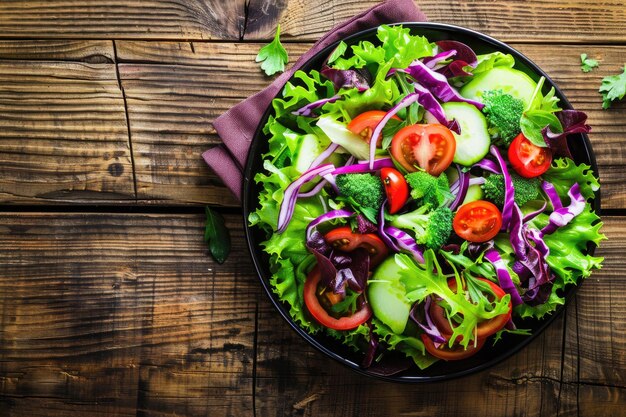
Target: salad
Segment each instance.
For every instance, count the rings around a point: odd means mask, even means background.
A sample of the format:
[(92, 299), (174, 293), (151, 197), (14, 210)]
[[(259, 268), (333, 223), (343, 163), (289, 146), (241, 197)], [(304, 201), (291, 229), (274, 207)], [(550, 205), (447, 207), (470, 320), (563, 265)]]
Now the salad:
[(602, 258), (590, 255), (588, 250), (606, 237), (599, 232), (602, 224), (590, 204), (600, 186), (589, 165), (574, 163), (566, 136), (590, 130), (583, 112), (561, 109), (555, 92), (516, 68), (514, 56), (498, 52), (477, 55), (469, 46), (457, 41), (432, 42), (400, 26), (379, 26), (376, 42), (362, 41), (350, 47), (342, 41), (318, 70), (297, 71), (274, 102), (264, 133), (268, 138), (268, 152), (263, 155), (263, 170), (254, 176), (261, 189), (257, 209), (249, 215), (249, 223), (265, 232), (266, 239), (261, 245), (269, 259), (272, 289), (287, 306), (294, 321), (311, 334), (323, 332), (362, 354), (364, 369), (382, 362), (388, 354), (403, 354), (422, 370), (439, 360), (462, 360), (478, 352), (486, 343), (496, 343), (504, 332), (530, 334), (516, 325), (527, 318), (540, 319), (564, 303), (563, 289), (601, 267)]

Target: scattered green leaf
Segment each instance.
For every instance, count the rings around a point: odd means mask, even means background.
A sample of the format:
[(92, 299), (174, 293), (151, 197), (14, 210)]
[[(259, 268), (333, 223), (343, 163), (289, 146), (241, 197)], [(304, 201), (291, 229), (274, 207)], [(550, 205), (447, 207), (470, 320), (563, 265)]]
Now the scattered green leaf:
[(280, 42), (280, 25), (277, 26), (275, 37), (272, 42), (261, 48), (256, 58), (256, 62), (262, 62), (261, 67), (269, 77), (270, 76), (278, 72), (283, 72), (285, 68), (285, 65), (288, 61), (288, 54)]
[(591, 71), (593, 68), (597, 68), (599, 65), (598, 61), (594, 59), (588, 58), (587, 54), (583, 53), (580, 57), (581, 61), (581, 70), (586, 73)]
[(230, 233), (225, 225), (223, 217), (218, 213), (212, 210), (207, 206), (205, 210), (206, 216), (206, 222), (204, 239), (208, 246), (210, 253), (217, 262), (221, 264), (225, 261), (230, 251), (231, 247)]
[(331, 64), (344, 54), (347, 49), (347, 44), (343, 41), (342, 40), (339, 44), (331, 54), (328, 59), (328, 64)]
[(599, 90), (603, 98), (603, 109), (607, 109), (611, 106), (612, 102), (623, 99), (626, 94), (626, 64), (622, 73), (618, 75), (609, 76), (602, 78), (602, 84)]

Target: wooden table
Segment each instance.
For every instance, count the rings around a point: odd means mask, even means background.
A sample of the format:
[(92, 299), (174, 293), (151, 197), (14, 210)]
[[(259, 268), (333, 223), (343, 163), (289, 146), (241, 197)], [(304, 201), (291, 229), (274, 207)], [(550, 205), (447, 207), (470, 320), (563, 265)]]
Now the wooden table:
[[(377, 3), (373, 1), (307, 0), (146, 0), (18, 1), (0, 1), (0, 416), (381, 416), (626, 416), (626, 295), (624, 291), (626, 232), (626, 157), (622, 141), (626, 138), (626, 102), (602, 111), (598, 88), (602, 77), (620, 72), (626, 58), (626, 8), (622, 0), (517, 1), (491, 0), (459, 1), (425, 0), (418, 2), (431, 20), (471, 27), (507, 42), (531, 58), (552, 76), (577, 108), (587, 112), (593, 131), (590, 136), (601, 170), (604, 231), (609, 238), (597, 253), (607, 258), (602, 270), (592, 274), (565, 313), (526, 349), (498, 366), (470, 377), (431, 385), (397, 385), (366, 379), (332, 361), (305, 344), (274, 311), (253, 270), (244, 242), (241, 211), (236, 201), (202, 162), (200, 152), (220, 142), (210, 122), (231, 106), (269, 83), (253, 59), (280, 21), (292, 62), (333, 25)], [(213, 263), (203, 242), (203, 205), (210, 205), (224, 214), (232, 234), (233, 252), (225, 265)], [(600, 68), (586, 75), (579, 68), (581, 52), (600, 60)]]

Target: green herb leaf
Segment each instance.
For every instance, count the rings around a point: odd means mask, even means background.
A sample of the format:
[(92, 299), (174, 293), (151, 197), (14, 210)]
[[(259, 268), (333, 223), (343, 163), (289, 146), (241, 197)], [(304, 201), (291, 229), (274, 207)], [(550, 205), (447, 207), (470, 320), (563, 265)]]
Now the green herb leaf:
[(273, 41), (261, 48), (256, 58), (256, 62), (262, 62), (261, 67), (269, 77), (277, 72), (283, 72), (285, 68), (285, 65), (288, 61), (288, 54), (280, 42), (280, 25), (277, 26), (275, 37)]
[(529, 139), (534, 145), (542, 147), (547, 147), (542, 133), (542, 129), (549, 125), (551, 130), (556, 133), (564, 132), (562, 126), (558, 118), (553, 113), (542, 110), (530, 110), (525, 112), (520, 120), (520, 124), (521, 130), (525, 137)]
[(391, 118), (387, 123), (382, 130), (382, 137), (383, 135), (382, 144), (382, 148), (387, 149), (390, 145), (394, 135), (401, 129), (407, 125), (407, 121), (401, 121)]
[(602, 80), (602, 84), (599, 91), (602, 95), (603, 101), (602, 109), (608, 109), (614, 101), (623, 99), (626, 94), (626, 64), (622, 73), (622, 74), (604, 77)]
[(217, 262), (221, 264), (226, 260), (231, 248), (231, 243), (229, 230), (226, 228), (223, 217), (218, 213), (212, 210), (207, 206), (205, 210), (206, 214), (206, 222), (204, 239), (208, 246), (210, 253)]
[(587, 54), (584, 53), (580, 55), (581, 61), (581, 70), (586, 73), (589, 72), (594, 68), (598, 67), (599, 65), (598, 61), (594, 59), (588, 58)]
[(341, 301), (331, 306), (331, 310), (336, 313), (342, 313), (346, 312), (352, 314), (357, 311), (357, 307), (356, 303), (360, 293), (347, 289), (345, 298)]
[(328, 64), (331, 64), (344, 54), (347, 49), (347, 44), (343, 41), (342, 40), (339, 44), (331, 54), (328, 59)]

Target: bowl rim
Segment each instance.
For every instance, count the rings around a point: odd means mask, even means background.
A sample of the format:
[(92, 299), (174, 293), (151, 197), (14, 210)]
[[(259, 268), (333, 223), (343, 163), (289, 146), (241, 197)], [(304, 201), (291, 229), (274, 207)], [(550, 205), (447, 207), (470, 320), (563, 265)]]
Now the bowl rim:
[[(439, 375), (406, 375), (400, 374), (388, 376), (374, 373), (362, 368), (359, 364), (330, 349), (294, 322), (286, 308), (273, 291), (262, 264), (263, 258), (256, 253), (261, 251), (254, 246), (253, 226), (248, 225), (248, 215), (256, 209), (257, 200), (253, 199), (250, 191), (254, 182), (254, 156), (259, 157), (260, 138), (264, 136), (262, 132), (272, 109), (271, 103), (265, 111), (256, 130), (247, 155), (242, 186), (243, 219), (246, 243), (258, 277), (267, 295), (278, 312), (294, 331), (318, 351), (360, 374), (380, 380), (399, 383), (421, 383), (451, 380), (486, 370), (511, 357), (534, 341), (555, 319), (561, 315), (584, 280), (580, 279), (576, 285), (570, 285), (565, 294), (565, 302), (547, 317), (540, 320), (535, 319), (539, 324), (530, 335), (522, 339), (511, 348), (480, 364), (457, 371)], [(548, 86), (553, 86), (563, 108), (572, 108), (571, 104), (555, 82), (537, 65), (523, 54), (511, 46), (488, 35), (465, 27), (443, 23), (423, 22), (399, 22), (384, 25), (391, 26), (401, 26), (415, 30), (443, 31), (455, 36), (459, 35), (476, 39), (487, 44), (496, 51), (502, 51), (514, 55), (516, 63), (520, 62), (540, 77), (545, 77)], [(355, 33), (340, 39), (323, 48), (304, 63), (300, 69), (310, 70), (307, 65), (329, 54), (342, 41), (350, 44), (373, 34), (382, 24)], [(587, 134), (582, 133), (582, 146), (586, 152), (589, 163), (595, 175), (599, 177), (597, 162)], [(600, 190), (597, 190), (591, 205), (599, 217), (601, 213)], [(285, 84), (294, 78), (290, 77), (281, 87), (275, 98), (281, 95)], [(589, 252), (593, 254), (593, 246)]]

